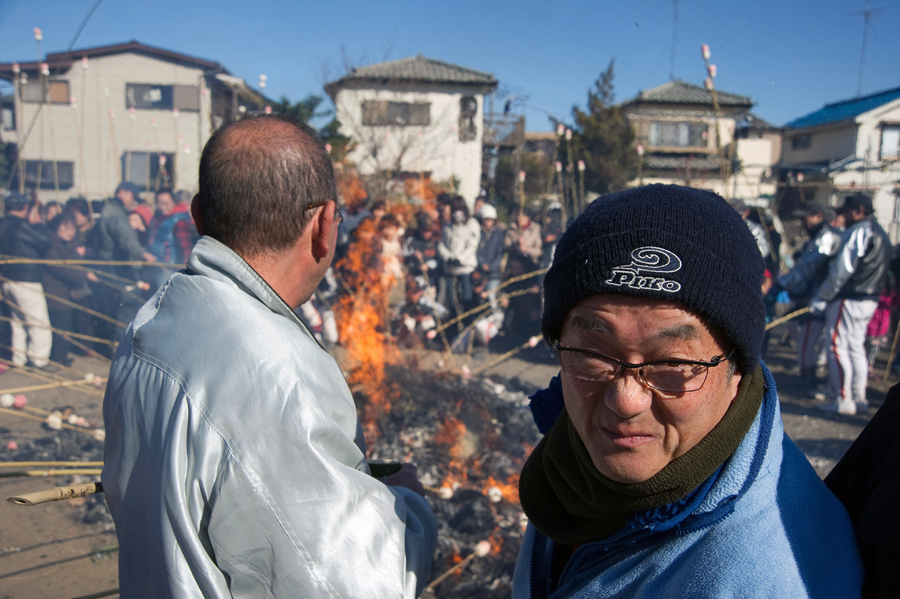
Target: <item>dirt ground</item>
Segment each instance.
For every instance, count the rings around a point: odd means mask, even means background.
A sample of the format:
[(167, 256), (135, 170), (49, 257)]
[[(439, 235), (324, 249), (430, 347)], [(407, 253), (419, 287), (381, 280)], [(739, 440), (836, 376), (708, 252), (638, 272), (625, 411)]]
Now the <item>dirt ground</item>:
[[(84, 522), (88, 506), (83, 499), (25, 507), (0, 502), (0, 599), (23, 599), (53, 597), (70, 598), (93, 597), (117, 587), (117, 543), (112, 525), (105, 518), (91, 523)], [(780, 331), (776, 329), (769, 346), (766, 361), (776, 377), (786, 430), (807, 456), (820, 475), (824, 476), (843, 454), (881, 404), (890, 386), (898, 381), (897, 376), (881, 381), (888, 354), (883, 350), (876, 363), (879, 375), (869, 381), (869, 399), (872, 409), (867, 416), (828, 415), (814, 408), (818, 401), (807, 397), (808, 391), (792, 373), (795, 364), (791, 344), (779, 345)], [(527, 349), (479, 373), (511, 388), (528, 392), (545, 385), (558, 370), (545, 344)], [(28, 405), (48, 410), (70, 408), (94, 426), (102, 422), (102, 400), (98, 392), (57, 389), (27, 392)], [(23, 448), (57, 434), (38, 422), (0, 412), (0, 461), (23, 460), (5, 448), (10, 440)], [(491, 352), (476, 350), (472, 356), (448, 356), (435, 352), (412, 352), (419, 367), (442, 369), (461, 369), (464, 365), (474, 372), (491, 364), (506, 348), (501, 346)], [(100, 477), (2, 478), (2, 472), (20, 469), (0, 468), (0, 496), (5, 497), (78, 481), (96, 480)], [(88, 372), (104, 377), (109, 366), (99, 359), (77, 358), (72, 372), (62, 371), (58, 375), (76, 378)], [(12, 372), (0, 375), (0, 390), (40, 384), (46, 381)]]

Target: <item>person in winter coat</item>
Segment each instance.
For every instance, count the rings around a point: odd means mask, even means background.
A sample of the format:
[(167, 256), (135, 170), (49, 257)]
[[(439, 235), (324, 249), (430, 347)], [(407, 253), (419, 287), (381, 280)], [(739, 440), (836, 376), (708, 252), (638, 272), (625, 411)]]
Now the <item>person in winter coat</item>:
[(477, 251), (478, 270), (486, 281), (485, 289), (481, 299), (487, 299), (489, 295), (500, 283), (504, 233), (497, 225), (497, 211), (495, 207), (489, 204), (484, 204), (477, 215), (481, 223), (481, 235)]
[[(81, 304), (88, 294), (87, 282), (98, 282), (98, 278), (94, 273), (64, 266), (48, 264), (44, 269), (43, 288), (47, 294)], [(76, 218), (69, 212), (63, 212), (55, 217), (50, 223), (52, 243), (47, 255), (47, 260), (81, 260), (75, 245), (77, 230)], [(49, 296), (47, 302), (50, 321), (53, 328), (59, 331), (75, 332), (74, 317), (75, 309)], [(68, 354), (74, 347), (64, 335), (54, 331), (50, 360), (69, 366), (72, 361)]]
[[(43, 294), (43, 265), (34, 263), (19, 263), (0, 266), (0, 274), (4, 279), (0, 285), (4, 298), (11, 303), (11, 332), (12, 360), (15, 365), (24, 366), (30, 361), (37, 368), (55, 370), (49, 363), (52, 341), (46, 300)], [(25, 196), (17, 193), (10, 193), (5, 200), (6, 215), (0, 226), (0, 255), (34, 259), (44, 259), (51, 243), (49, 232), (40, 222), (39, 217), (33, 219), (31, 203)]]
[(522, 269), (527, 272), (537, 269), (543, 252), (543, 244), (540, 225), (532, 220), (525, 211), (520, 211), (515, 214), (506, 231), (504, 239), (504, 247), (508, 251), (510, 260), (523, 261)]
[(561, 369), (548, 388), (533, 395), (531, 407), (540, 431), (547, 433), (526, 461), (519, 483), (520, 503), (529, 520), (514, 574), (513, 599), (634, 597), (699, 598), (743, 597), (858, 598), (862, 584), (862, 566), (848, 515), (783, 429), (775, 380), (759, 357), (766, 323), (760, 284), (766, 267), (750, 230), (721, 197), (706, 191), (671, 185), (650, 185), (612, 194), (592, 203), (563, 234), (545, 281), (541, 332), (557, 353)]
[(865, 339), (867, 326), (877, 308), (879, 296), (887, 281), (893, 250), (889, 237), (874, 218), (874, 210), (871, 198), (861, 194), (846, 197), (841, 212), (847, 227), (842, 237), (840, 247), (830, 262), (828, 276), (818, 288), (809, 305), (811, 314), (824, 314), (830, 342), (827, 350), (829, 374), (829, 403), (816, 406), (823, 410), (847, 415), (866, 414), (868, 410), (866, 391), (868, 379), (868, 362), (865, 350)]
[[(157, 263), (185, 264), (193, 246), (196, 232), (187, 206), (175, 202), (173, 192), (169, 189), (160, 189), (156, 194), (156, 211), (147, 228), (147, 249), (154, 257)], [(149, 274), (152, 289), (159, 287), (174, 270), (170, 268), (154, 267)]]
[(477, 251), (482, 231), (476, 219), (470, 216), (468, 207), (462, 197), (455, 196), (450, 199), (452, 225), (444, 228), (442, 239), (438, 247), (439, 254), (443, 260), (448, 281), (448, 308), (460, 312), (472, 301), (473, 294), (470, 276), (477, 266)]

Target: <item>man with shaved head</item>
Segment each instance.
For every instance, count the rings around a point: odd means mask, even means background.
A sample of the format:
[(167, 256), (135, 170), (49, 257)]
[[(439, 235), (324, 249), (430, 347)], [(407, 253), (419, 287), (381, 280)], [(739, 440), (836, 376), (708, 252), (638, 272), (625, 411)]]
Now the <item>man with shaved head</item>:
[(106, 444), (102, 481), (119, 539), (121, 593), (128, 597), (414, 597), (425, 587), (436, 540), (436, 524), (411, 464), (385, 479), (375, 478), (365, 458), (365, 443), (351, 394), (338, 367), (292, 310), (309, 299), (332, 262), (340, 217), (331, 160), (311, 129), (281, 117), (260, 114), (232, 123), (212, 135), (201, 156), (199, 190), (191, 209), (201, 236), (183, 270), (173, 275), (141, 309), (124, 334), (112, 365), (104, 405)]
[(559, 355), (560, 375), (532, 398), (532, 411), (544, 437), (524, 466), (519, 487), (522, 506), (529, 520), (515, 572), (513, 599), (631, 597), (666, 598), (773, 597), (859, 597), (862, 581), (861, 564), (847, 514), (783, 430), (774, 379), (759, 357), (766, 324), (761, 292), (764, 264), (751, 231), (721, 197), (709, 192), (676, 186), (653, 185), (620, 192), (595, 200), (561, 237), (545, 280), (542, 334)]

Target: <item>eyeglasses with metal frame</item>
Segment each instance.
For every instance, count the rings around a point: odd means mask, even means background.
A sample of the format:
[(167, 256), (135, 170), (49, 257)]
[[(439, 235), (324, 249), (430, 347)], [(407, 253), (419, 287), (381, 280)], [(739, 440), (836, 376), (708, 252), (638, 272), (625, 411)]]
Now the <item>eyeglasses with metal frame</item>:
[(709, 361), (687, 360), (658, 360), (635, 364), (621, 361), (587, 349), (564, 346), (554, 340), (551, 344), (558, 352), (561, 368), (570, 377), (582, 381), (598, 383), (609, 383), (621, 376), (625, 370), (632, 369), (637, 370), (637, 378), (644, 386), (660, 391), (678, 394), (699, 391), (703, 386), (708, 375), (708, 369), (727, 362), (735, 352), (734, 348), (726, 355), (713, 356)]
[[(334, 200), (324, 200), (326, 201), (317, 202), (307, 206), (304, 209), (304, 211), (314, 209), (325, 205)], [(339, 224), (344, 222), (344, 215), (339, 207), (335, 201), (335, 210)]]

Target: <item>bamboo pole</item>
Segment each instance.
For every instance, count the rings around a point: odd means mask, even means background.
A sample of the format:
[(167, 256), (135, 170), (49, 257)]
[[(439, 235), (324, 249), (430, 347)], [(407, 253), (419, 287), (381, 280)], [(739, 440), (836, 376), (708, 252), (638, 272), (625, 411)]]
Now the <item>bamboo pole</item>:
[(102, 469), (49, 469), (47, 470), (34, 470), (7, 472), (0, 472), (0, 478), (35, 477), (58, 476), (83, 475), (101, 475)]
[(74, 598), (75, 599), (100, 599), (111, 596), (119, 594), (119, 588), (111, 589), (99, 592), (81, 596)]
[[(11, 415), (43, 423), (47, 423), (47, 418), (36, 416), (18, 411), (0, 407), (0, 413), (5, 413)], [(95, 431), (100, 429), (89, 429), (82, 427), (71, 425), (66, 422), (61, 422), (61, 427), (84, 433), (96, 438)]]
[[(118, 345), (118, 342), (108, 340), (77, 333), (65, 331), (53, 327), (49, 325), (31, 324), (32, 327), (39, 328), (48, 329), (59, 334), (75, 344), (88, 351), (93, 351), (85, 346), (74, 341), (73, 339), (81, 339), (105, 344), (114, 347)], [(0, 320), (8, 322), (14, 322), (13, 318), (0, 316)], [(16, 305), (5, 298), (2, 298), (5, 303), (15, 306)]]
[(72, 259), (56, 260), (7, 257), (0, 260), (0, 265), (9, 264), (32, 264), (55, 265), (85, 265), (108, 266), (155, 266), (167, 268), (184, 268), (185, 264), (141, 261), (105, 261), (78, 259), (79, 260)]
[(455, 572), (465, 567), (477, 557), (485, 557), (490, 551), (491, 547), (489, 541), (481, 541), (476, 546), (474, 551), (461, 561), (453, 566), (435, 579), (427, 586), (425, 590), (431, 590), (448, 577)]
[(10, 462), (0, 462), (0, 468), (5, 467), (45, 467), (52, 466), (79, 467), (83, 468), (91, 466), (102, 467), (105, 463), (101, 461), (15, 461)]
[(28, 493), (16, 496), (7, 497), (7, 501), (15, 505), (28, 506), (32, 506), (48, 502), (64, 500), (81, 497), (85, 497), (89, 495), (103, 492), (102, 484), (99, 482), (92, 482), (72, 485)]
[(898, 344), (898, 340), (900, 340), (900, 323), (898, 323), (897, 329), (895, 333), (888, 361), (885, 370), (883, 378), (883, 382), (886, 382), (890, 372), (893, 363), (896, 356), (896, 351)]
[(542, 337), (539, 336), (534, 336), (520, 346), (509, 351), (499, 356), (490, 362), (479, 367), (471, 371), (470, 376), (479, 374), (497, 365), (521, 351), (530, 347), (536, 347)]
[(790, 313), (778, 319), (777, 319), (766, 325), (765, 330), (767, 331), (785, 322), (807, 313), (811, 310), (807, 307), (805, 307)]
[(12, 394), (29, 392), (34, 391), (45, 390), (82, 385), (89, 385), (94, 384), (99, 380), (101, 384), (108, 380), (104, 377), (96, 377), (90, 381), (85, 379), (77, 380), (61, 381), (39, 385), (6, 389), (0, 389), (0, 393), (8, 393)]
[[(127, 325), (103, 314), (61, 297), (42, 291), (42, 294), (46, 297), (68, 306), (72, 308), (86, 313), (111, 323), (122, 328), (127, 328)], [(15, 282), (5, 277), (0, 276), (0, 281), (11, 282)]]
[[(55, 374), (48, 374), (36, 369), (25, 366), (25, 367), (14, 364), (12, 361), (0, 358), (0, 363), (8, 365), (16, 372), (25, 376), (39, 380), (51, 382), (67, 381), (72, 380)], [(96, 397), (103, 397), (103, 393), (96, 389), (75, 387), (74, 390)], [(52, 361), (47, 361), (50, 363), (61, 368), (66, 368), (74, 374), (79, 376), (79, 378), (83, 378), (86, 374)], [(11, 347), (0, 344), (0, 347), (5, 347), (12, 349)], [(31, 356), (26, 351), (26, 356)]]

